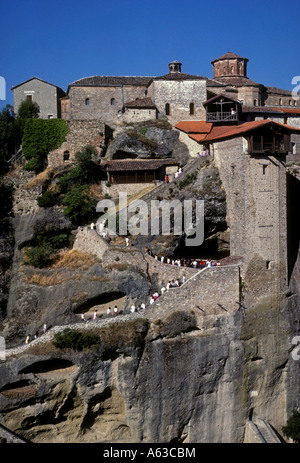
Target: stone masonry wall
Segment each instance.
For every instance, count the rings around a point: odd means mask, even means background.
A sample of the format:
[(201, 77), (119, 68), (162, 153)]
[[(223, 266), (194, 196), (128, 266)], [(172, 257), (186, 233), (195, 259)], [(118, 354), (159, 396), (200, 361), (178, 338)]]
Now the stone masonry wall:
[[(76, 152), (88, 144), (95, 146), (99, 154), (101, 151), (101, 145), (105, 139), (105, 131), (106, 127), (104, 123), (97, 120), (86, 121), (80, 120), (69, 120), (71, 121), (66, 121), (69, 131), (66, 137), (66, 140), (58, 149), (54, 150), (48, 154), (48, 166), (55, 166), (74, 161)], [(64, 152), (68, 151), (70, 156), (69, 161), (64, 161)]]
[[(194, 120), (205, 120), (205, 111), (202, 104), (206, 99), (206, 84), (205, 80), (193, 80), (173, 81), (155, 80), (151, 85), (153, 88), (154, 101), (161, 114), (165, 114), (165, 106), (167, 102), (170, 106), (170, 114), (168, 118), (173, 124), (185, 119)], [(194, 115), (190, 115), (190, 103), (194, 103)]]
[(281, 279), (281, 283), (285, 287), (286, 279), (286, 173), (284, 163), (284, 156), (265, 156), (261, 155), (249, 156), (247, 140), (242, 137), (213, 144), (213, 148), (215, 161), (220, 173), (220, 176), (226, 192), (228, 218), (227, 218), (230, 228), (230, 255), (242, 256), (247, 267), (252, 260), (260, 260), (265, 270), (266, 284), (276, 284), (277, 280), (276, 276)]
[(154, 310), (158, 304), (164, 308), (164, 310), (174, 309), (174, 302), (176, 305), (176, 309), (180, 309), (191, 310), (202, 314), (204, 318), (207, 315), (227, 314), (232, 314), (238, 311), (240, 294), (240, 270), (238, 265), (229, 265), (221, 267), (207, 267), (201, 271), (198, 270), (185, 284), (178, 288), (172, 288), (166, 293), (159, 297), (153, 307)]
[(73, 247), (73, 249), (89, 254), (93, 255), (100, 259), (102, 259), (105, 252), (109, 247), (108, 243), (97, 234), (95, 230), (90, 229), (90, 227), (84, 227), (80, 228), (79, 227)]
[[(98, 119), (107, 122), (114, 120), (119, 114), (121, 117), (121, 111), (125, 103), (145, 96), (146, 87), (142, 86), (125, 86), (118, 85), (114, 86), (79, 87), (71, 87), (69, 94), (71, 103), (70, 108), (70, 118), (77, 120), (89, 120)], [(85, 104), (87, 99), (89, 104)]]

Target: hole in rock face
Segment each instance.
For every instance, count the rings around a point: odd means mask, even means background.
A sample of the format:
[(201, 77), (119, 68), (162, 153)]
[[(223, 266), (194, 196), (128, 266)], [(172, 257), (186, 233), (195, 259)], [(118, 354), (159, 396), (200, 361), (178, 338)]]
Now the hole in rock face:
[(112, 309), (115, 303), (121, 309), (124, 303), (123, 299), (127, 296), (125, 293), (118, 291), (114, 291), (112, 292), (103, 294), (90, 299), (79, 306), (74, 310), (75, 314), (85, 313), (92, 309), (96, 306), (100, 306), (104, 308), (108, 304), (110, 304)]
[(21, 380), (16, 382), (7, 384), (0, 389), (0, 393), (10, 390), (22, 388), (28, 386), (29, 386), (33, 383), (29, 380)]
[(55, 360), (55, 358), (53, 359), (37, 362), (26, 367), (19, 371), (19, 374), (38, 373), (43, 373), (60, 369), (63, 369), (68, 368), (74, 366), (74, 365), (71, 361), (63, 359), (56, 358)]

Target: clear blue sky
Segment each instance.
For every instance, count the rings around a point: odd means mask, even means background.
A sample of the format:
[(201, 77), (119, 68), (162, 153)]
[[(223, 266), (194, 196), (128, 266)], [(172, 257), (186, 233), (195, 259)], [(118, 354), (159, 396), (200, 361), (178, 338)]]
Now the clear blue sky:
[(0, 101), (0, 107), (13, 103), (13, 93), (11, 87), (35, 76), (66, 89), (69, 83), (83, 77), (94, 75), (160, 76), (168, 72), (168, 63), (176, 59), (183, 63), (182, 72), (213, 78), (211, 61), (229, 51), (248, 58), (248, 77), (257, 82), (289, 90), (293, 88), (291, 81), (294, 76), (300, 75), (300, 34), (299, 30), (300, 10), (300, 0), (253, 0), (246, 2), (239, 0), (113, 0), (50, 0), (2, 0), (0, 8), (1, 54), (0, 76), (6, 79), (6, 101)]

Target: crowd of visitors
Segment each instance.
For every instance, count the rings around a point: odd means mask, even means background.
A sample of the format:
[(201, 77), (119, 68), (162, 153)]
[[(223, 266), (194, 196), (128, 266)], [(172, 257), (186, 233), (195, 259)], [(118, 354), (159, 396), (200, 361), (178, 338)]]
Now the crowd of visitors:
[(163, 256), (158, 256), (152, 253), (150, 249), (146, 247), (145, 250), (146, 253), (162, 263), (171, 265), (176, 266), (188, 267), (193, 268), (198, 268), (202, 269), (206, 267), (220, 266), (221, 265), (219, 261), (210, 259), (196, 259), (182, 258), (172, 259), (168, 257), (167, 258)]

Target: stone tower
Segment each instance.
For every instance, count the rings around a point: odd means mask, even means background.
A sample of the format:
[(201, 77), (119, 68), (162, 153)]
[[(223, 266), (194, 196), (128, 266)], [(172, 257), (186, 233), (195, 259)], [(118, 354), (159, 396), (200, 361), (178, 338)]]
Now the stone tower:
[(169, 72), (172, 73), (180, 73), (181, 71), (182, 62), (181, 64), (179, 61), (175, 60), (176, 61), (172, 61), (168, 66), (169, 66)]
[(228, 52), (219, 58), (212, 61), (214, 72), (214, 78), (223, 77), (247, 77), (247, 65), (248, 59), (241, 57), (234, 53)]

